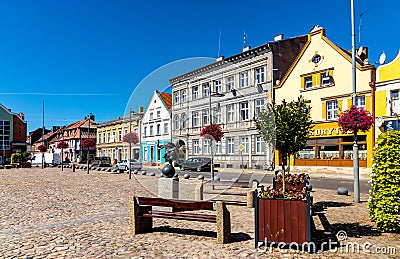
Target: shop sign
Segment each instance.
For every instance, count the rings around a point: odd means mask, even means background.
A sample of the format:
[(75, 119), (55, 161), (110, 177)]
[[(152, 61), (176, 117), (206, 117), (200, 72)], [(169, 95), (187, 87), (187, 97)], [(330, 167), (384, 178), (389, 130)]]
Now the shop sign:
[(324, 129), (314, 129), (310, 131), (310, 136), (335, 136), (340, 134), (341, 132), (339, 128), (328, 128)]
[(387, 120), (389, 121), (385, 121), (384, 124), (385, 131), (395, 130), (399, 130), (400, 129), (400, 125), (398, 121), (399, 120)]

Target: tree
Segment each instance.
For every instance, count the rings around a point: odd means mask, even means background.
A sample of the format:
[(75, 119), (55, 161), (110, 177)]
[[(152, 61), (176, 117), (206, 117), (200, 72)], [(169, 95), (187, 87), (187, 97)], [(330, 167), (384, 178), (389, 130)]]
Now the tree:
[[(296, 101), (286, 102), (284, 99), (281, 104), (267, 105), (265, 112), (261, 112), (258, 119), (256, 121), (257, 129), (262, 136), (265, 142), (272, 144), (274, 148), (278, 150), (282, 158), (283, 181), (284, 181), (285, 171), (285, 166), (287, 163), (289, 157), (302, 149), (305, 145), (309, 136), (309, 132), (313, 128), (312, 121), (310, 118), (311, 107), (307, 105), (306, 101), (301, 95)], [(285, 188), (285, 184), (283, 182), (283, 188)]]
[(368, 111), (361, 108), (357, 108), (356, 106), (352, 105), (349, 110), (344, 111), (341, 115), (338, 121), (338, 125), (343, 133), (353, 133), (354, 135), (353, 157), (354, 177), (354, 201), (358, 203), (360, 200), (359, 177), (358, 150), (357, 139), (357, 134), (359, 130), (364, 132), (369, 130), (373, 124), (374, 119), (372, 115)]

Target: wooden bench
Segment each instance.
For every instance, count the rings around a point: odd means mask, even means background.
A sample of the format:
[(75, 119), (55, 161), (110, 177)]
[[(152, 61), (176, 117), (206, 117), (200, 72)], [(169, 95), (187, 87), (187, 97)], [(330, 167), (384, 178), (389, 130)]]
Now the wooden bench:
[[(146, 197), (137, 197), (133, 196), (130, 200), (130, 228), (132, 236), (142, 233), (151, 232), (152, 230), (152, 218), (163, 218), (179, 220), (184, 220), (206, 222), (216, 223), (217, 243), (221, 244), (229, 242), (231, 234), (230, 214), (223, 202), (219, 201), (215, 202), (205, 201), (195, 201)], [(194, 211), (199, 210), (216, 211), (216, 214), (206, 214), (182, 212), (183, 211)], [(165, 207), (169, 207), (173, 209), (173, 212), (167, 211), (153, 210), (151, 206)]]
[[(229, 181), (209, 181), (205, 182), (202, 180), (200, 180), (196, 187), (195, 194), (195, 200), (203, 200), (205, 194), (225, 195), (236, 196), (243, 196), (247, 197), (245, 204), (239, 202), (229, 201), (224, 200), (224, 202), (229, 203), (234, 203), (237, 205), (244, 205), (250, 208), (254, 208), (254, 191), (258, 186), (258, 182), (252, 182), (251, 187), (249, 182)], [(204, 190), (204, 186), (209, 186), (207, 185), (214, 186), (223, 186), (228, 188), (226, 189), (220, 189)], [(240, 191), (234, 191), (234, 188), (244, 188), (246, 192)]]

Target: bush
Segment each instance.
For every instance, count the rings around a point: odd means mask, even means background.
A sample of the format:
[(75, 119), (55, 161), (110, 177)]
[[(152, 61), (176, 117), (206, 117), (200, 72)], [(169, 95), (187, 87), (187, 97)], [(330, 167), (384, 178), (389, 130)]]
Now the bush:
[(400, 233), (400, 151), (400, 131), (389, 131), (380, 135), (377, 141), (377, 146), (375, 150), (374, 163), (372, 170), (371, 192), (368, 204), (370, 219), (375, 222), (376, 226), (384, 231)]
[(22, 161), (22, 155), (19, 153), (13, 153), (11, 156), (11, 163), (21, 163)]

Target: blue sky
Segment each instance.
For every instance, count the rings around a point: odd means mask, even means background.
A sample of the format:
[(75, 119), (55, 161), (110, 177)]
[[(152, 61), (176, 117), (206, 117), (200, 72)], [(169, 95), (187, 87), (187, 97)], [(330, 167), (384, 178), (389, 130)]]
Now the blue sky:
[[(53, 125), (65, 125), (81, 119), (90, 112), (94, 114), (97, 122), (103, 122), (123, 115), (128, 101), (135, 87), (148, 75), (161, 66), (177, 60), (195, 57), (208, 57), (215, 58), (218, 54), (218, 39), (221, 30), (221, 55), (230, 56), (240, 52), (243, 45), (243, 32), (246, 31), (248, 46), (257, 46), (272, 40), (276, 34), (282, 33), (287, 37), (307, 34), (316, 23), (327, 29), (327, 37), (342, 48), (351, 49), (350, 0), (321, 1), (317, 0), (301, 1), (182, 1), (66, 0), (57, 0), (0, 1), (0, 103), (16, 112), (23, 111), (30, 131), (42, 125), (42, 100), (45, 100), (45, 124), (47, 128)], [(369, 47), (371, 64), (378, 60), (384, 50), (389, 61), (395, 57), (400, 47), (400, 34), (395, 30), (399, 27), (398, 14), (400, 3), (396, 0), (355, 0), (356, 10), (356, 28), (357, 32), (362, 12), (361, 42), (356, 44)], [(168, 83), (155, 80), (149, 88), (149, 99), (153, 88), (163, 90)], [(136, 106), (147, 106), (148, 98), (142, 95), (134, 101)]]

